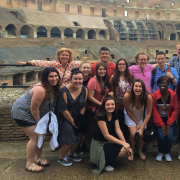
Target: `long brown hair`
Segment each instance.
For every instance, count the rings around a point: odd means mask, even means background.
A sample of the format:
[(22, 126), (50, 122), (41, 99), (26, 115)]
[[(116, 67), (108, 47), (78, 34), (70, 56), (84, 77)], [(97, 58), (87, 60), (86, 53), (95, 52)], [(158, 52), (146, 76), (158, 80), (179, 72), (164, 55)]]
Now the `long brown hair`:
[[(97, 81), (101, 89), (101, 94), (104, 95), (105, 95), (105, 91), (106, 85), (110, 90), (110, 85), (108, 77), (106, 64), (102, 62), (99, 62), (96, 66), (95, 73)], [(100, 66), (103, 66), (105, 68), (106, 72), (105, 77), (104, 75), (103, 79), (104, 85), (101, 81), (101, 79), (98, 73), (98, 70)]]
[(143, 106), (146, 100), (149, 93), (148, 92), (145, 87), (145, 86), (144, 82), (140, 79), (135, 79), (132, 86), (132, 90), (128, 92), (130, 96), (130, 100), (131, 108), (134, 107), (135, 101), (134, 86), (136, 82), (140, 82), (142, 87), (142, 93), (140, 95), (140, 99), (139, 99), (141, 106)]
[(127, 62), (125, 59), (119, 59), (116, 64), (115, 72), (113, 78), (112, 77), (112, 82), (114, 86), (115, 88), (115, 86), (119, 86), (120, 76), (120, 72), (118, 68), (118, 65), (119, 61), (124, 61), (124, 62), (126, 66), (126, 68), (124, 72), (125, 80), (127, 80), (128, 83), (132, 85), (133, 83), (133, 76), (130, 74)]

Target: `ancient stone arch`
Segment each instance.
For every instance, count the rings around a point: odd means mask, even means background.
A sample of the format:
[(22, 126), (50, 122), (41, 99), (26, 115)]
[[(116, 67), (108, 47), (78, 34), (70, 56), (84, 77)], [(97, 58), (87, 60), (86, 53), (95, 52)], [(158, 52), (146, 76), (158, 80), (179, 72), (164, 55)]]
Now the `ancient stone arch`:
[(30, 71), (32, 72), (28, 72), (26, 75), (26, 82), (29, 82), (37, 80), (35, 78), (35, 71)]
[(170, 40), (176, 40), (176, 33), (171, 33), (170, 36)]
[(180, 30), (180, 23), (176, 23), (178, 24), (175, 24), (176, 30)]
[(15, 25), (11, 24), (10, 24), (6, 26), (5, 30), (6, 30), (8, 35), (16, 36), (17, 27), (16, 29)]
[(78, 29), (76, 32), (76, 38), (86, 39), (85, 38), (85, 33), (83, 29)]
[(165, 26), (167, 31), (172, 31), (173, 29), (173, 25), (171, 23), (167, 23)]
[(64, 31), (64, 36), (67, 38), (73, 38), (73, 30), (70, 28), (66, 28)]
[(17, 73), (19, 74), (15, 74), (13, 77), (13, 85), (23, 85), (23, 74), (21, 73)]
[(22, 26), (20, 31), (21, 35), (24, 35), (28, 37), (29, 38), (33, 38), (33, 32), (32, 28), (27, 25), (23, 25), (25, 26)]
[(88, 31), (88, 39), (96, 39), (96, 32), (95, 31), (91, 29), (91, 30)]
[(160, 39), (164, 39), (164, 32), (163, 25), (160, 23), (158, 23), (155, 25), (158, 31), (159, 37)]
[(55, 27), (51, 29), (50, 34), (51, 37), (57, 37), (61, 38), (61, 32), (59, 28)]
[(37, 37), (47, 37), (47, 29), (45, 27), (41, 26), (37, 28)]
[(107, 38), (107, 32), (104, 30), (100, 30), (99, 33), (99, 39), (102, 40), (106, 40)]

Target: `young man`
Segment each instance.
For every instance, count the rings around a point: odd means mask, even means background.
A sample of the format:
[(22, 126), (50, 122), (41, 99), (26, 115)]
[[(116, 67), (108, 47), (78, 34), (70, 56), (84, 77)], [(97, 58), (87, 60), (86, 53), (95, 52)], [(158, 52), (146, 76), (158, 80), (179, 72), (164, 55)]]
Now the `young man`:
[(91, 70), (94, 76), (95, 74), (95, 70), (97, 63), (101, 62), (104, 62), (105, 63), (107, 67), (107, 70), (109, 81), (111, 77), (114, 73), (116, 65), (113, 63), (109, 61), (110, 54), (110, 50), (106, 47), (102, 47), (100, 50), (99, 55), (101, 61), (96, 62), (96, 63), (92, 64), (91, 69)]
[(174, 67), (177, 71), (180, 76), (180, 41), (176, 46), (177, 56), (173, 56), (168, 63), (169, 65), (170, 63), (170, 66)]
[(153, 79), (153, 74), (152, 72), (152, 77), (150, 77), (154, 80), (153, 81), (151, 84), (151, 92), (154, 92), (159, 89), (159, 86), (157, 84), (157, 79), (161, 76), (165, 76), (169, 77), (170, 81), (168, 88), (174, 90), (175, 87), (178, 81), (179, 76), (176, 69), (172, 67), (168, 68), (169, 67), (165, 64), (166, 58), (166, 56), (164, 52), (162, 51), (158, 51), (156, 55), (156, 61), (158, 65), (158, 67), (155, 73), (154, 77)]

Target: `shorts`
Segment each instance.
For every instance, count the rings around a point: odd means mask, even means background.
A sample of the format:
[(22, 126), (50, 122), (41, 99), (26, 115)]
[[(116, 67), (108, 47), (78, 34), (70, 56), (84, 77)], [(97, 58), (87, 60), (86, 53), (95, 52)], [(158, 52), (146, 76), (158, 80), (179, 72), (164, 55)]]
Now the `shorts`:
[(29, 122), (21, 120), (15, 119), (14, 119), (18, 125), (18, 126), (23, 127), (30, 127), (36, 125), (36, 123)]

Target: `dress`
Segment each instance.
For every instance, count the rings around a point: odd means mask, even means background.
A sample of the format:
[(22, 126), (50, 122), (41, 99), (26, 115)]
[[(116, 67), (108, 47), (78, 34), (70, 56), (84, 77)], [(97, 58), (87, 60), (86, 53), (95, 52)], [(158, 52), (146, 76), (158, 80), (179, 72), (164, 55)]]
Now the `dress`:
[(59, 61), (56, 60), (52, 61), (36, 60), (31, 60), (33, 61), (29, 61), (28, 63), (35, 66), (49, 67), (53, 67), (58, 70), (59, 73), (61, 78), (62, 78), (62, 83), (61, 88), (66, 85), (70, 83), (70, 79), (71, 71), (73, 68), (78, 68), (80, 65), (81, 61), (73, 61), (67, 64), (66, 72), (65, 70), (62, 66)]
[[(62, 89), (61, 87), (60, 95), (59, 95), (55, 110), (55, 114), (57, 115), (58, 120), (59, 130), (58, 141), (60, 145), (64, 145), (65, 144), (70, 145), (79, 142), (82, 137), (82, 134), (80, 133), (76, 135), (73, 129), (73, 127), (71, 123), (63, 116), (62, 112), (66, 110), (68, 110), (71, 115), (73, 119), (78, 116), (78, 115), (83, 107), (86, 106), (85, 99), (86, 93), (86, 89), (83, 85), (81, 92), (78, 97), (74, 100), (71, 95), (69, 91), (65, 85)], [(67, 105), (63, 97), (63, 93), (65, 92), (67, 96)]]

